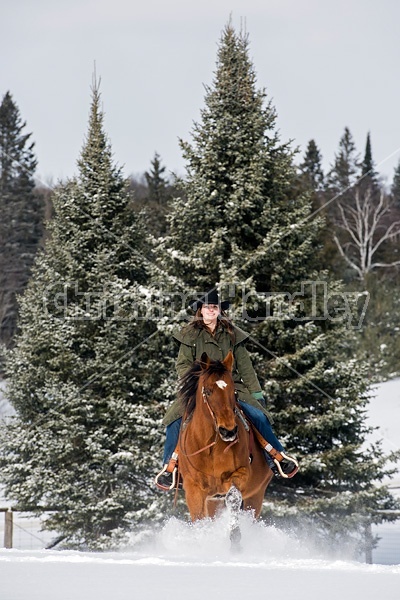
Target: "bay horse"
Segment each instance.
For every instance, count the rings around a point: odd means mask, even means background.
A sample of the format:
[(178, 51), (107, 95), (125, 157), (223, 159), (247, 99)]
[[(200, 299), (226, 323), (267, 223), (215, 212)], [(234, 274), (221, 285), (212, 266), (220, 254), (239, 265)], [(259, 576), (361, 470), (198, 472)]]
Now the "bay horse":
[(225, 501), (226, 505), (231, 512), (236, 515), (231, 532), (231, 539), (240, 537), (237, 518), (239, 509), (253, 510), (256, 518), (260, 515), (265, 491), (273, 475), (265, 459), (263, 448), (254, 440), (250, 441), (249, 428), (237, 403), (232, 375), (233, 355), (231, 350), (223, 361), (212, 361), (205, 352), (199, 361), (195, 361), (193, 365), (183, 377), (180, 383), (179, 395), (186, 409), (178, 444), (179, 462), (179, 470), (183, 480), (186, 502), (192, 521), (215, 516)]

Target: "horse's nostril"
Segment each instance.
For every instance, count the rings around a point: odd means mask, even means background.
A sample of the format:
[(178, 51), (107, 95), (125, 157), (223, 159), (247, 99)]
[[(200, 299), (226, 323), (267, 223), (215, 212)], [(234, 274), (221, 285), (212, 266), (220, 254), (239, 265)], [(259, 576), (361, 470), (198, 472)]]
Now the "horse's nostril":
[(226, 441), (231, 441), (235, 439), (237, 434), (238, 428), (236, 425), (232, 430), (223, 427), (219, 427), (219, 432), (222, 439)]

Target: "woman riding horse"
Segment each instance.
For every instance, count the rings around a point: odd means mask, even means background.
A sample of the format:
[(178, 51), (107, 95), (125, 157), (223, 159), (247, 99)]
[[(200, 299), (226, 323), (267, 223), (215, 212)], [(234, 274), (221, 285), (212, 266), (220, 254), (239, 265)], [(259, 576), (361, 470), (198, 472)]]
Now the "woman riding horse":
[[(265, 400), (256, 374), (244, 343), (250, 335), (234, 325), (227, 317), (225, 313), (230, 303), (226, 301), (220, 302), (216, 289), (209, 291), (202, 299), (195, 302), (192, 307), (195, 312), (195, 316), (190, 323), (174, 336), (180, 344), (176, 367), (179, 378), (183, 377), (195, 360), (199, 360), (204, 352), (213, 360), (222, 361), (231, 349), (234, 357), (233, 376), (236, 391), (241, 409), (274, 451), (278, 451), (278, 458), (273, 459), (266, 451), (266, 460), (275, 475), (288, 478), (294, 476), (299, 467), (296, 459), (286, 454), (282, 445), (273, 432), (268, 417)], [(184, 408), (178, 397), (168, 410), (162, 422), (167, 427), (162, 469), (155, 479), (156, 486), (165, 491), (175, 487), (174, 469), (177, 457), (174, 452), (177, 446)]]

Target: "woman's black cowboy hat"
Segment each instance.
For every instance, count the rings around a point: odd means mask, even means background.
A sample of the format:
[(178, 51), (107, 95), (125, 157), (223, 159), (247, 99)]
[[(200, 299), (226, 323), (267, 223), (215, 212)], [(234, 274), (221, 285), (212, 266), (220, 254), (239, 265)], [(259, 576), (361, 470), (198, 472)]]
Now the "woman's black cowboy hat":
[(223, 312), (229, 308), (230, 302), (228, 301), (220, 301), (217, 290), (214, 288), (208, 292), (201, 298), (195, 301), (191, 306), (192, 310), (195, 312), (204, 304), (211, 304), (218, 305)]

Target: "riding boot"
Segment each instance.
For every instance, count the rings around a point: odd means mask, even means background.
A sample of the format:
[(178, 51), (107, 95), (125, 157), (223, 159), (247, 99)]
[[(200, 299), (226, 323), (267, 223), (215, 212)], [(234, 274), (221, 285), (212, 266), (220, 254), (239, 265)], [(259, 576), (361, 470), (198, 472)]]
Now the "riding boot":
[[(175, 452), (176, 447), (178, 443), (180, 428), (182, 420), (183, 419), (179, 418), (166, 427), (166, 436), (164, 448), (163, 463), (163, 468), (156, 476), (154, 482), (158, 488), (164, 491), (169, 491), (175, 488), (177, 484), (177, 469), (176, 465), (178, 456)], [(182, 487), (181, 483), (178, 487)]]
[[(267, 417), (262, 411), (246, 403), (240, 401), (239, 403), (245, 415), (248, 417), (267, 444), (262, 444), (264, 448), (267, 462), (273, 472), (277, 477), (290, 478), (294, 476), (298, 470), (298, 463), (295, 458), (286, 454), (282, 445), (274, 433)], [(271, 458), (267, 459), (267, 454)]]
[(264, 449), (264, 455), (267, 463), (270, 468), (274, 474), (278, 478), (292, 478), (298, 471), (298, 464), (297, 460), (293, 457), (283, 452), (282, 451), (275, 456), (275, 458), (270, 454), (268, 450)]
[(154, 482), (158, 488), (164, 491), (169, 491), (177, 487), (182, 489), (182, 485), (179, 479), (177, 465), (177, 461), (178, 455), (174, 452), (168, 464), (164, 464), (163, 468), (156, 476)]

